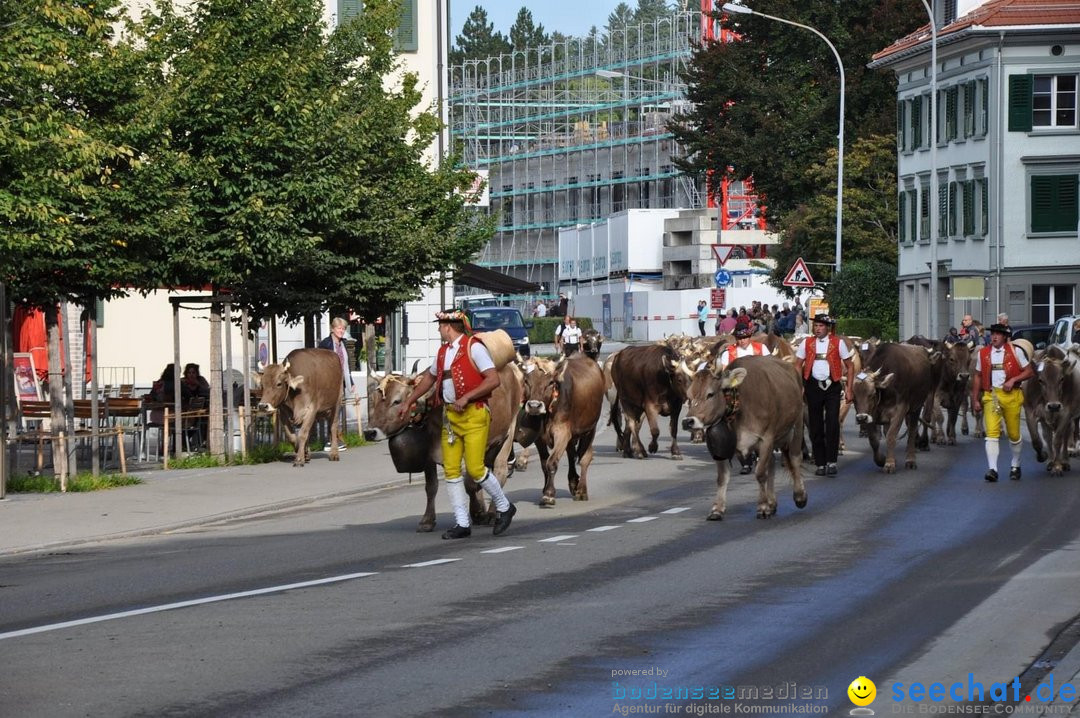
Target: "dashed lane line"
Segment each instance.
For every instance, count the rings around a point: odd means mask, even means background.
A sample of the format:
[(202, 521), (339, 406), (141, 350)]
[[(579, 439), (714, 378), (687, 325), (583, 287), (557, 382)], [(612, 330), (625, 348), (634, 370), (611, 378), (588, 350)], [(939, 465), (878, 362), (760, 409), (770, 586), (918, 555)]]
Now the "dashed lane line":
[(480, 551), (481, 554), (495, 554), (507, 552), (517, 550), (523, 549), (523, 546), (507, 546), (494, 549)]
[(443, 559), (438, 559), (415, 563), (411, 564), (403, 565), (402, 568), (418, 568), (438, 565), (460, 561), (460, 558), (441, 558)]
[(676, 507), (663, 511), (659, 512), (662, 514), (666, 514), (670, 515), (672, 514), (676, 514), (690, 510), (691, 507)]
[(578, 535), (561, 535), (543, 539), (537, 541), (543, 543), (556, 543), (573, 539), (578, 537)]
[(587, 532), (604, 532), (616, 529), (621, 526), (615, 525), (604, 525), (593, 528), (587, 530)]
[(651, 521), (655, 520), (659, 518), (658, 516), (644, 516), (625, 521), (628, 523), (642, 523)]

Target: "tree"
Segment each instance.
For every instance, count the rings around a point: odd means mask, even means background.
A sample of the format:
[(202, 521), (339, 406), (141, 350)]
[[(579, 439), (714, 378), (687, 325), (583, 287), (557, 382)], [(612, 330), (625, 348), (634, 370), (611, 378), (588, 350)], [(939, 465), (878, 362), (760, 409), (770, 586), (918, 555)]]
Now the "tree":
[[(853, 260), (876, 259), (892, 266), (895, 275), (897, 258), (896, 211), (896, 173), (895, 138), (890, 135), (876, 135), (856, 141), (845, 157), (842, 266)], [(770, 280), (778, 287), (789, 269), (800, 256), (807, 262), (830, 263), (835, 261), (835, 241), (837, 154), (835, 149), (829, 151), (826, 161), (809, 167), (800, 180), (817, 188), (817, 193), (783, 217), (777, 227), (782, 242), (771, 255), (778, 263)], [(820, 265), (813, 268), (816, 281), (829, 283), (832, 279), (830, 268)]]
[[(815, 34), (759, 16), (739, 14), (723, 18), (724, 26), (740, 34), (740, 41), (708, 43), (695, 53), (684, 78), (689, 83), (688, 98), (695, 105), (692, 112), (671, 126), (679, 141), (686, 147), (688, 158), (678, 164), (685, 171), (695, 174), (711, 171), (723, 175), (733, 166), (735, 178), (751, 178), (774, 223), (819, 191), (802, 170), (822, 157), (835, 146), (838, 121), (839, 77), (833, 52)], [(845, 134), (849, 140), (893, 132), (895, 124), (895, 87), (890, 75), (865, 68), (870, 55), (925, 23), (921, 5), (913, 0), (759, 0), (753, 9), (815, 27), (833, 42), (843, 59), (847, 82)]]
[(835, 316), (870, 319), (878, 323), (882, 336), (894, 337), (898, 326), (898, 292), (895, 265), (875, 259), (858, 259), (851, 262), (844, 262), (842, 269), (828, 288), (827, 295), (830, 311)]
[(464, 24), (461, 34), (457, 35), (449, 54), (449, 60), (452, 65), (460, 65), (466, 60), (480, 60), (510, 52), (512, 45), (502, 33), (494, 31), (494, 24), (489, 22), (486, 10), (481, 5), (476, 5), (469, 15)]
[(665, 0), (637, 0), (637, 5), (633, 12), (633, 21), (638, 24), (652, 23), (659, 19), (668, 17), (674, 12)]
[(606, 32), (609, 36), (616, 31), (623, 31), (635, 24), (634, 12), (626, 2), (620, 2), (609, 15), (605, 28)]
[(526, 7), (522, 7), (519, 11), (509, 33), (512, 47), (517, 50), (524, 49), (528, 47), (537, 47), (548, 44), (552, 39), (545, 33), (543, 25), (535, 25), (531, 11)]

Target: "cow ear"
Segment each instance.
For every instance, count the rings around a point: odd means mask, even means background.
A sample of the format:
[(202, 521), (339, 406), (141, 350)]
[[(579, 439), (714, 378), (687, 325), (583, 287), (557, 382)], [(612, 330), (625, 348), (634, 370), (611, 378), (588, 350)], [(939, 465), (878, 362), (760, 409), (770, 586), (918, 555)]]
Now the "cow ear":
[(304, 383), (304, 375), (297, 375), (295, 376), (290, 376), (288, 382), (290, 389), (296, 389)]
[(378, 388), (379, 382), (372, 374), (368, 374), (366, 383), (369, 394), (373, 392)]
[(287, 371), (289, 369), (290, 363), (288, 359), (286, 358), (282, 363), (282, 367), (283, 371)]
[(881, 378), (876, 381), (876, 387), (879, 389), (888, 388), (894, 381), (896, 376), (894, 372), (890, 372), (890, 373)]
[(263, 374), (261, 372), (255, 373), (250, 375), (251, 379), (255, 382), (255, 388), (261, 387), (262, 383), (262, 378)]
[(747, 372), (745, 368), (739, 367), (725, 372), (721, 380), (721, 387), (726, 389), (729, 388), (736, 388), (742, 383), (746, 376)]
[(266, 362), (259, 361), (257, 365), (257, 369), (259, 373), (260, 373), (264, 372), (267, 366)]

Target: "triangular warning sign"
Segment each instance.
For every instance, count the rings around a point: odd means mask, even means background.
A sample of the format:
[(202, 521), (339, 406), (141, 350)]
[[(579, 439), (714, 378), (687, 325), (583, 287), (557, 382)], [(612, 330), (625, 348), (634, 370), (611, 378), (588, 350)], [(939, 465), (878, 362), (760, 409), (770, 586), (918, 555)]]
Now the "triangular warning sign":
[(790, 269), (782, 283), (784, 286), (793, 287), (814, 287), (816, 284), (812, 277), (804, 260), (800, 257)]
[(712, 247), (712, 251), (721, 268), (730, 256), (734, 248), (734, 245), (722, 245), (714, 244)]

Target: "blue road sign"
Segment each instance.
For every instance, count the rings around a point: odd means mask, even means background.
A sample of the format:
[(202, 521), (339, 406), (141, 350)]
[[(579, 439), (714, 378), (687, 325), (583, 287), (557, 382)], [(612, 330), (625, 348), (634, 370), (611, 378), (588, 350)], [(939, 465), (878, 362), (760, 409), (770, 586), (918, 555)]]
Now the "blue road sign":
[(724, 288), (730, 285), (732, 280), (730, 272), (724, 269), (718, 269), (714, 276), (715, 283), (718, 288)]

